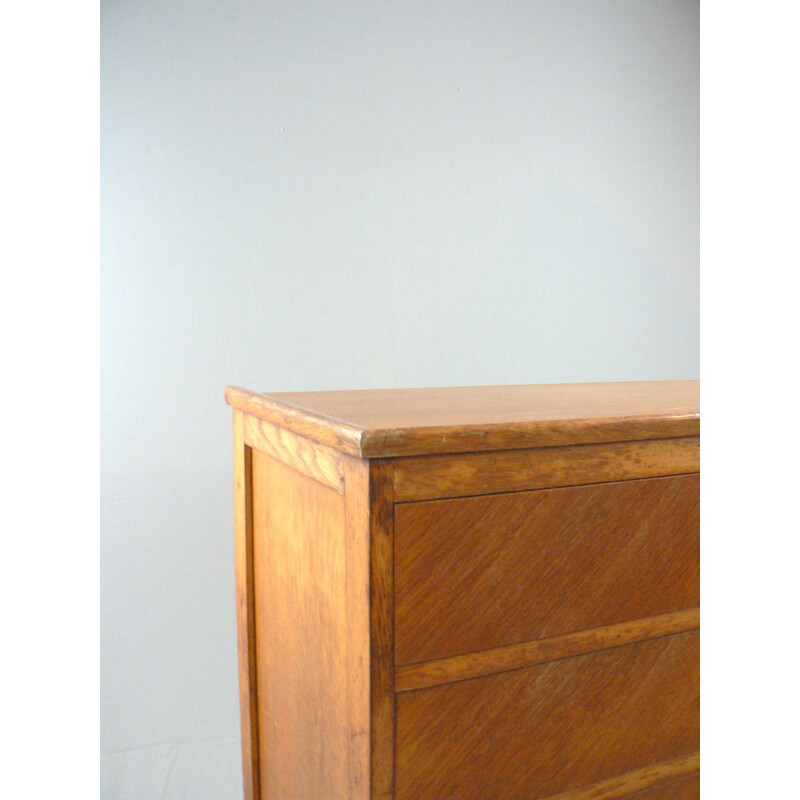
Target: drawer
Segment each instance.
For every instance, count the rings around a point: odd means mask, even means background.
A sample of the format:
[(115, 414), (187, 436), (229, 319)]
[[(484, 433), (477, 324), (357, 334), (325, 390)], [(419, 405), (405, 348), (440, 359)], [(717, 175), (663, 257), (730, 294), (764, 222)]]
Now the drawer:
[(699, 474), (685, 475), (473, 497), (396, 504), (395, 511), (395, 655), (397, 664), (411, 664), (564, 634), (699, 606)]
[(609, 781), (617, 791), (585, 796), (644, 797), (654, 800), (698, 798), (697, 785), (689, 774), (696, 770), (699, 745), (699, 631), (693, 631), (509, 672), (397, 695), (396, 800), (487, 800), (516, 800), (548, 797)]

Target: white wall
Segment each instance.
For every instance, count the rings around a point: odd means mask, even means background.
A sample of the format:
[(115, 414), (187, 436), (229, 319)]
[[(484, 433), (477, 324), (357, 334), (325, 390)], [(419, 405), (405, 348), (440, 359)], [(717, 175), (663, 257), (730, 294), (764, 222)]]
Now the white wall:
[(236, 798), (241, 791), (234, 594), (231, 416), (222, 399), (226, 383), (274, 391), (317, 389), (698, 378), (698, 5), (686, 0), (553, 0), (549, 2), (186, 2), (109, 0), (102, 5), (102, 781), (105, 800)]

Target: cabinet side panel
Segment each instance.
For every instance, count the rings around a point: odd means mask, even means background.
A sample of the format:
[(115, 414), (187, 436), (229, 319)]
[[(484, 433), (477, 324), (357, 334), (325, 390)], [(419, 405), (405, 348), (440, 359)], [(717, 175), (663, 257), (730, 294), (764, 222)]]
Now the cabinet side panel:
[(349, 739), (347, 668), (347, 631), (345, 507), (343, 494), (255, 450), (252, 454), (253, 496), (253, 544), (257, 702), (261, 800), (351, 800), (348, 783)]
[(256, 691), (253, 564), (252, 497), (252, 449), (245, 444), (243, 434), (243, 413), (234, 410), (234, 446), (235, 460), (234, 471), (235, 493), (235, 532), (239, 673), (244, 795), (245, 800), (260, 800), (258, 768), (257, 714)]

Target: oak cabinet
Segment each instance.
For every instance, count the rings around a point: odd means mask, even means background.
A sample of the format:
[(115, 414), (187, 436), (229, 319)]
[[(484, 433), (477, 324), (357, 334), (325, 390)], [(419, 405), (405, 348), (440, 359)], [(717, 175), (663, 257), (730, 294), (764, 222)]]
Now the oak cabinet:
[(244, 780), (246, 800), (612, 800), (688, 800), (699, 797), (699, 389), (696, 381), (407, 390), (260, 394), (230, 387), (225, 396), (234, 410), (237, 587)]

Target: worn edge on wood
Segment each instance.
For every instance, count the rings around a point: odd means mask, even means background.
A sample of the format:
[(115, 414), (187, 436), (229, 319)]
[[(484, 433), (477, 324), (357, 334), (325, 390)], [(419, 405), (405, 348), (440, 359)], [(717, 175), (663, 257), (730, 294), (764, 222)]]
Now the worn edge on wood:
[(408, 665), (395, 666), (395, 691), (399, 693), (505, 672), (602, 650), (610, 649), (665, 636), (681, 633), (699, 628), (700, 609), (696, 607), (659, 615), (523, 643), (514, 644), (475, 653), (465, 654)]
[(403, 458), (395, 460), (395, 502), (410, 502), (519, 491), (695, 473), (699, 471), (699, 436), (675, 438), (487, 452)]
[(235, 501), (235, 549), (240, 702), (244, 794), (245, 800), (261, 800), (258, 736), (255, 631), (254, 611), (255, 607), (253, 561), (252, 476), (252, 449), (245, 443), (243, 433), (244, 413), (235, 409), (234, 416)]
[(616, 800), (647, 789), (698, 773), (700, 766), (700, 756), (698, 751), (672, 760), (655, 764), (580, 788), (549, 796), (543, 800)]
[(344, 493), (344, 482), (343, 455), (335, 449), (314, 441), (262, 419), (246, 414), (244, 420), (244, 441), (248, 445), (315, 480), (334, 489), (340, 493)]
[(365, 430), (361, 438), (362, 457), (393, 457), (450, 454), (609, 442), (659, 439), (699, 435), (699, 415), (690, 416), (606, 418), (451, 426)]
[(367, 429), (300, 406), (287, 404), (275, 398), (236, 387), (227, 387), (225, 395), (226, 401), (235, 408), (350, 455), (367, 459), (573, 445), (589, 443), (646, 440), (699, 435), (700, 427), (699, 413), (560, 420), (541, 420), (474, 425), (461, 425)]
[(362, 457), (361, 439), (363, 430), (340, 420), (330, 418), (310, 410), (288, 405), (272, 399), (267, 396), (236, 387), (227, 387), (224, 398), (232, 407), (325, 445), (347, 454)]

